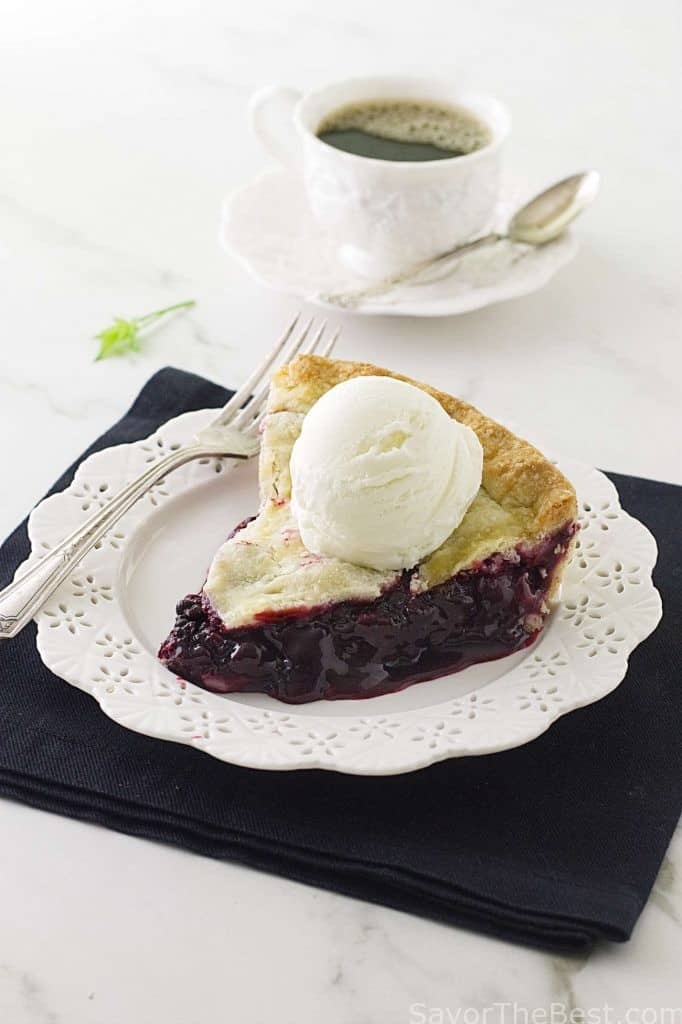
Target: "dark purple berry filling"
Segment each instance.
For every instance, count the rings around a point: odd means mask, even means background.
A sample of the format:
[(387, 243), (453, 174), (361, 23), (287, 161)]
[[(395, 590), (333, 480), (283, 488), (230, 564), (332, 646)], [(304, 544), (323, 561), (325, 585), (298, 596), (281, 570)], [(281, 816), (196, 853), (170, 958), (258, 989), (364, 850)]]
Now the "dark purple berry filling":
[(532, 547), (521, 545), (510, 555), (495, 555), (424, 593), (412, 594), (409, 585), (416, 570), (405, 571), (396, 585), (372, 602), (346, 602), (263, 617), (250, 626), (228, 630), (203, 594), (189, 595), (178, 603), (176, 624), (158, 653), (161, 660), (175, 673), (213, 692), (263, 692), (290, 704), (325, 699), (370, 697), (396, 691), (413, 683), (457, 671), (479, 662), (500, 658), (530, 644), (541, 628), (546, 611), (546, 602), (557, 568), (566, 556), (576, 526), (572, 524)]

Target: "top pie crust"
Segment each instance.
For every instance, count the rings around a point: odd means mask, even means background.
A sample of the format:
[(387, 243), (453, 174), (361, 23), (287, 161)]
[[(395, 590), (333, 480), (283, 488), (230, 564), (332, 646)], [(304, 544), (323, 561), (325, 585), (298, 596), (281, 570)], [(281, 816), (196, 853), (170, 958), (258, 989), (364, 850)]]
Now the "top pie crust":
[(250, 624), (262, 617), (349, 600), (373, 600), (401, 574), (369, 569), (336, 559), (312, 555), (303, 545), (291, 512), (290, 455), (306, 413), (327, 390), (352, 377), (363, 375), (391, 376), (419, 387), (439, 401), (449, 415), (476, 431), (484, 452), (482, 486), (459, 526), (448, 539), (417, 567), (411, 582), (415, 592), (428, 589), (497, 552), (509, 555), (521, 544), (538, 541), (576, 519), (577, 509), (574, 487), (536, 448), (463, 401), (411, 379), (367, 363), (333, 360), (303, 355), (277, 372), (271, 385), (259, 463), (261, 506), (258, 516), (221, 546), (213, 561), (204, 590), (215, 610), (229, 629)]

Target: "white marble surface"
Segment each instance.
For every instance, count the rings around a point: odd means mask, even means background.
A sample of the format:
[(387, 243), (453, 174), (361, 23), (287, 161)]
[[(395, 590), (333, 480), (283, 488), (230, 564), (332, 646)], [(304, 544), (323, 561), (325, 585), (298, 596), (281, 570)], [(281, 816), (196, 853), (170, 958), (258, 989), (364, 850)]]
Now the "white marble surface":
[[(439, 382), (560, 451), (607, 468), (680, 482), (679, 147), (676, 4), (578, 0), (569, 5), (493, 0), (464, 5), (426, 0), (411, 9), (386, 1), (347, 0), (341, 5), (255, 0), (243, 5), (185, 0), (5, 1), (0, 42), (0, 296), (0, 426), (6, 438), (0, 488), (0, 532), (6, 533), (88, 441), (122, 412), (151, 371), (170, 362), (235, 384), (286, 321), (295, 303), (263, 291), (216, 244), (218, 213), (222, 196), (260, 169), (263, 158), (246, 128), (245, 101), (253, 88), (272, 79), (307, 85), (352, 73), (394, 70), (453, 74), (465, 83), (501, 95), (516, 120), (507, 164), (532, 187), (589, 164), (603, 171), (603, 196), (579, 227), (583, 248), (576, 262), (537, 295), (456, 319), (432, 321), (345, 318), (343, 354), (366, 357)], [(4, 802), (0, 806), (0, 1020), (9, 1024), (198, 1024), (219, 1019), (242, 1024), (388, 1024), (419, 1019), (411, 1004), (426, 1004), (435, 1014), (515, 1000), (525, 1007), (613, 1005), (614, 1021), (629, 1007), (667, 1007), (679, 1003), (682, 840), (675, 839), (649, 904), (628, 946), (599, 949), (586, 959), (551, 957)], [(142, 356), (94, 365), (92, 334), (117, 313), (134, 315), (189, 296), (199, 300), (196, 311), (150, 338)]]

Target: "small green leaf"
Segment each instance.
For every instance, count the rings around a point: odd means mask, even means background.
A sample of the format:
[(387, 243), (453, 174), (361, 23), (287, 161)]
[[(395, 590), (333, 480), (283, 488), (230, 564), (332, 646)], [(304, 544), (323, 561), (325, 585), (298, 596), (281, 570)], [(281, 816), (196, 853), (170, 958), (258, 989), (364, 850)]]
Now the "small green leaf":
[(98, 333), (95, 337), (101, 343), (96, 357), (96, 361), (140, 350), (140, 331), (145, 329), (167, 314), (194, 306), (196, 300), (188, 300), (142, 316), (128, 319), (117, 317), (111, 325)]
[(100, 345), (96, 360), (100, 360), (132, 351), (139, 350), (138, 325), (135, 321), (116, 318), (111, 326), (98, 333), (95, 337), (100, 341)]

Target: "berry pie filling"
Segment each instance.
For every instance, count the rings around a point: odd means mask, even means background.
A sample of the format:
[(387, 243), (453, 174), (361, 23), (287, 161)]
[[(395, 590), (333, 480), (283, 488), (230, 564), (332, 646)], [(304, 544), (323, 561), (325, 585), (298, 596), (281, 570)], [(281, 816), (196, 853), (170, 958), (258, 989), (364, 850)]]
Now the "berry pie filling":
[(261, 444), (259, 471), (261, 502), (257, 516), (240, 524), (214, 557), (202, 591), (180, 600), (175, 624), (158, 655), (171, 671), (215, 693), (261, 692), (288, 703), (378, 696), (520, 650), (533, 642), (549, 613), (577, 529), (575, 492), (559, 471), (533, 447), (462, 401), (368, 365), (305, 356), (282, 368), (273, 380)]
[(567, 555), (576, 526), (572, 524), (531, 547), (524, 544), (505, 554), (497, 554), (422, 593), (414, 593), (411, 586), (416, 570), (403, 571), (398, 580), (377, 599), (365, 602), (346, 601), (314, 608), (303, 608), (282, 614), (262, 614), (250, 626), (227, 629), (205, 594), (189, 595), (178, 604), (176, 625), (160, 650), (160, 658), (175, 673), (213, 692), (263, 692), (291, 704), (323, 699), (370, 697), (397, 691), (413, 683), (458, 671), (477, 663), (499, 658), (532, 644), (549, 610), (549, 598), (559, 569)]

